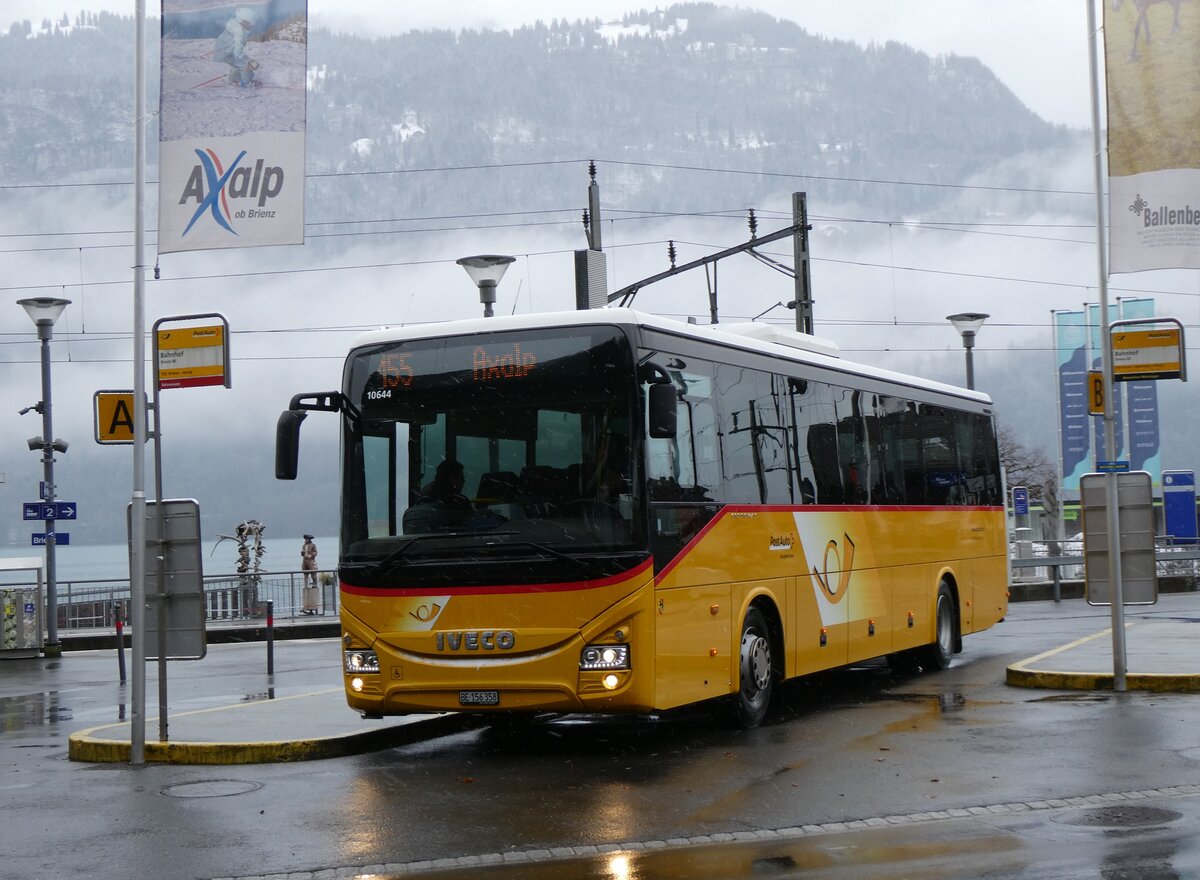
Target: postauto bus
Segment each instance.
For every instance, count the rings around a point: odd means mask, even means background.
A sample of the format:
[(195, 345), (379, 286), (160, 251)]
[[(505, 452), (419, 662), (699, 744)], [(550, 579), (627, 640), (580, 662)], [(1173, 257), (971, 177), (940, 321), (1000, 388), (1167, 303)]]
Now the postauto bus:
[(721, 697), (744, 726), (758, 725), (783, 680), (880, 656), (943, 669), (969, 633), (988, 628), (1006, 614), (1008, 581), (1002, 481), (990, 401), (985, 395), (845, 361), (830, 342), (762, 324), (701, 327), (620, 308), (475, 320), (369, 332), (356, 340), (345, 362), (341, 391), (296, 395), (279, 420), (276, 477), (296, 477), (300, 423), (312, 409), (341, 415), (340, 596), (347, 703), (368, 718), (416, 712), (553, 713), (651, 713)]

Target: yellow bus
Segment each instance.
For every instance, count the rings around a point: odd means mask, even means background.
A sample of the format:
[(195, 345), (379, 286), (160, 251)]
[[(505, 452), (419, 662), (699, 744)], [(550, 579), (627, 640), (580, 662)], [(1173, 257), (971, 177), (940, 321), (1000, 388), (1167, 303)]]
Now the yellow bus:
[(988, 628), (1006, 614), (1008, 582), (1003, 486), (990, 402), (986, 395), (845, 361), (830, 342), (763, 324), (696, 326), (620, 308), (486, 319), (369, 332), (357, 339), (346, 361), (341, 391), (296, 395), (279, 420), (276, 477), (296, 477), (300, 423), (312, 409), (341, 414), (342, 485), (339, 570), (345, 688), (349, 705), (367, 717), (423, 712), (538, 713), (651, 713), (721, 697), (743, 726), (760, 724), (782, 680), (882, 656), (944, 669), (966, 634)]

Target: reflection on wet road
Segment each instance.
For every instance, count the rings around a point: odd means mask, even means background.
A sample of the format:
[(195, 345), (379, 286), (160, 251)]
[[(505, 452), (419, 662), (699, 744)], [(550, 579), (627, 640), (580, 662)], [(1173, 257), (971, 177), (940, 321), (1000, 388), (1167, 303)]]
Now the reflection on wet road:
[[(607, 880), (718, 880), (740, 878), (803, 878), (807, 880), (900, 880), (904, 878), (951, 880), (1017, 880), (1180, 880), (1200, 876), (1200, 852), (1193, 831), (1200, 810), (1200, 801), (1193, 795), (1150, 804), (1139, 799), (1100, 807), (1034, 808), (998, 814), (984, 809), (969, 817), (926, 822), (896, 817), (863, 828), (805, 833), (803, 829), (744, 835), (714, 835), (710, 845), (658, 840), (611, 851), (579, 852), (596, 847), (576, 847), (577, 855), (561, 849), (482, 856), (475, 863), (451, 865), (454, 860), (407, 865), (402, 877), (436, 876), (445, 880)], [(402, 876), (382, 873), (379, 880)]]

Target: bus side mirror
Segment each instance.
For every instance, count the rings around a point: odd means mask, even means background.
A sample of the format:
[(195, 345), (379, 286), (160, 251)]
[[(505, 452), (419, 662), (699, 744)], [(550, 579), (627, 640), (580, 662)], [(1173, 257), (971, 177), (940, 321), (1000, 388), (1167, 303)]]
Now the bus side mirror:
[(671, 439), (677, 435), (677, 393), (674, 384), (660, 382), (648, 386), (648, 417), (649, 436), (654, 439)]
[(306, 412), (288, 409), (282, 413), (277, 423), (275, 461), (275, 475), (278, 480), (296, 480), (298, 466), (298, 454), (300, 427), (306, 416)]

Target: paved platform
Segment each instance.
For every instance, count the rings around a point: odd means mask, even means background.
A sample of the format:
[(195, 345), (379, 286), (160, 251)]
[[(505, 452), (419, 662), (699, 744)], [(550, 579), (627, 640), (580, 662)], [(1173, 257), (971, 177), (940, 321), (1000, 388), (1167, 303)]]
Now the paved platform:
[[(1126, 622), (1126, 690), (1193, 693), (1200, 693), (1200, 619), (1181, 616), (1177, 618), (1158, 619), (1144, 618)], [(1007, 684), (1021, 687), (1050, 689), (1113, 690), (1113, 629), (1106, 628), (1011, 665), (1006, 669)]]
[[(307, 645), (278, 655), (299, 657), (291, 670), (274, 678), (278, 685), (263, 688), (261, 675), (239, 689), (230, 681), (248, 667), (247, 656), (260, 663), (262, 624), (222, 627), (229, 644), (202, 665), (181, 664), (173, 669), (172, 704), (167, 742), (159, 742), (154, 683), (147, 683), (146, 762), (222, 765), (300, 761), (336, 757), (393, 747), (475, 726), (478, 719), (458, 714), (407, 716), (365, 721), (347, 708), (334, 655), (338, 648), (329, 621), (318, 623), (297, 622), (280, 628), (276, 638)], [(1154, 608), (1130, 609), (1127, 615), (1127, 690), (1200, 693), (1200, 617), (1186, 596)], [(1099, 608), (1084, 620), (1082, 602), (1027, 604), (1023, 608), (1045, 620), (1064, 619), (1062, 644), (1006, 667), (1006, 682), (1017, 687), (1061, 690), (1112, 690), (1112, 635)], [(110, 722), (70, 733), (68, 754), (75, 761), (110, 763), (129, 762), (132, 730), (128, 721)], [(109, 662), (107, 652), (92, 652), (95, 662)], [(38, 669), (34, 661), (14, 661), (29, 664), (5, 670)], [(208, 688), (203, 695), (191, 695), (188, 686)], [(210, 668), (225, 655), (229, 667)], [(78, 669), (79, 660), (69, 660), (64, 668)]]
[[(338, 757), (393, 747), (466, 728), (476, 722), (467, 715), (415, 715), (365, 721), (347, 710), (345, 695), (340, 687), (284, 696), (261, 694), (261, 698), (221, 706), (169, 714), (168, 742), (158, 741), (158, 717), (147, 718), (144, 757), (147, 762), (186, 764), (228, 765), (301, 761)], [(70, 760), (100, 763), (122, 763), (131, 760), (131, 724), (127, 722), (92, 727), (69, 735)]]

